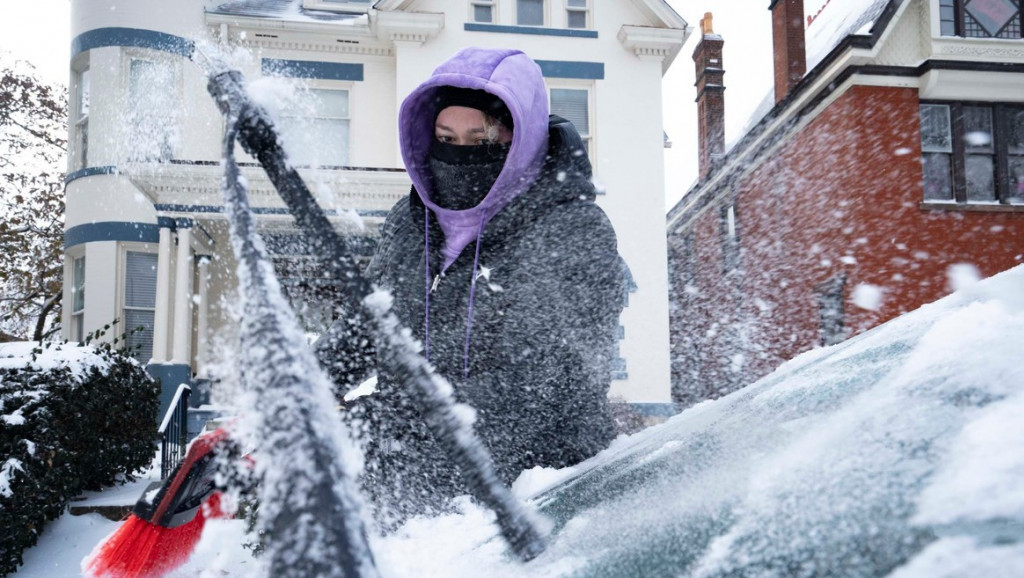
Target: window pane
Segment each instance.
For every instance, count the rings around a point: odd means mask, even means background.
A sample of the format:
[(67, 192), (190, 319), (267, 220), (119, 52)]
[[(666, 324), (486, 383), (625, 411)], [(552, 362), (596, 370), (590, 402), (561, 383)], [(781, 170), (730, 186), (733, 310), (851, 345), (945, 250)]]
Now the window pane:
[(126, 339), (126, 344), (133, 356), (141, 362), (146, 363), (152, 358), (152, 351), (154, 327), (154, 312), (143, 310), (125, 310), (125, 329), (129, 334)]
[(587, 27), (587, 13), (584, 11), (568, 11), (568, 28), (577, 28), (581, 29)]
[(1007, 112), (1009, 132), (1008, 139), (1008, 147), (1010, 154), (1014, 154), (1019, 155), (1024, 154), (1024, 110), (1011, 109), (1006, 111)]
[(989, 155), (966, 155), (965, 166), (968, 201), (996, 201), (994, 183), (994, 168), (993, 157)]
[(567, 0), (567, 6), (571, 7), (586, 8), (587, 0)]
[(312, 116), (316, 117), (333, 118), (348, 118), (349, 94), (347, 90), (335, 90), (313, 89), (309, 92), (314, 96), (311, 100), (313, 105)]
[(73, 280), (72, 289), (73, 299), (72, 312), (78, 312), (84, 309), (84, 287), (85, 257), (73, 259)]
[(926, 153), (922, 155), (924, 190), (924, 200), (929, 201), (953, 201), (950, 155), (939, 153)]
[(300, 166), (348, 166), (347, 152), (349, 120), (317, 119), (303, 119), (287, 118), (281, 120), (281, 134), (291, 163)]
[(282, 137), (291, 162), (299, 166), (348, 166), (349, 92), (345, 90), (311, 89), (311, 97), (298, 103), (289, 110), (283, 111), (279, 123)]
[(126, 263), (125, 286), (125, 306), (132, 307), (155, 308), (157, 265), (158, 255), (152, 253), (128, 252)]
[(588, 91), (577, 89), (551, 89), (551, 113), (562, 117), (570, 121), (581, 135), (589, 136), (589, 130)]
[(1010, 156), (1008, 163), (1008, 182), (1007, 195), (1011, 201), (1024, 202), (1024, 156)]
[(963, 110), (964, 120), (964, 139), (967, 152), (972, 153), (993, 153), (992, 112), (990, 108), (965, 106)]
[(544, 24), (543, 12), (544, 4), (544, 0), (517, 0), (517, 22), (519, 25), (540, 26)]
[(1009, 129), (1007, 137), (1008, 165), (1008, 172), (1007, 195), (1010, 200), (1017, 202), (1024, 202), (1024, 110), (1018, 109), (1007, 109), (1007, 125)]
[(1017, 2), (1013, 0), (965, 0), (964, 19), (965, 35), (975, 37), (1020, 37), (1019, 26), (1017, 22), (1019, 9)]
[(80, 116), (88, 115), (89, 110), (90, 97), (91, 87), (91, 75), (89, 69), (84, 69), (79, 75), (78, 104), (78, 112)]
[(493, 21), (492, 6), (474, 5), (474, 21), (482, 23), (490, 23)]
[(922, 150), (926, 152), (943, 152), (948, 153), (952, 152), (952, 141), (950, 127), (949, 107), (945, 105), (938, 105), (926, 104), (920, 106)]
[(140, 59), (133, 59), (130, 66), (129, 95), (130, 116), (129, 159), (139, 161), (171, 159), (172, 153), (172, 136), (177, 127), (175, 122), (177, 106), (176, 98), (177, 90), (173, 68), (169, 64)]

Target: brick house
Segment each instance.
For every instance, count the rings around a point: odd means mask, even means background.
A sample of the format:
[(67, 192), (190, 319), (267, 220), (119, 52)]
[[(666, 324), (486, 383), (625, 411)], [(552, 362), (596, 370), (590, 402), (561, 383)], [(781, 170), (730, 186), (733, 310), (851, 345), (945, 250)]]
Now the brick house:
[(700, 178), (667, 216), (673, 399), (684, 405), (725, 394), (767, 373), (798, 353), (850, 337), (949, 293), (963, 274), (989, 276), (1024, 262), (1024, 46), (1020, 0), (876, 0), (860, 3), (831, 0), (806, 19), (802, 0), (772, 0), (775, 65), (774, 105), (726, 152), (723, 140), (722, 40), (703, 22), (703, 38), (695, 51), (700, 121)]

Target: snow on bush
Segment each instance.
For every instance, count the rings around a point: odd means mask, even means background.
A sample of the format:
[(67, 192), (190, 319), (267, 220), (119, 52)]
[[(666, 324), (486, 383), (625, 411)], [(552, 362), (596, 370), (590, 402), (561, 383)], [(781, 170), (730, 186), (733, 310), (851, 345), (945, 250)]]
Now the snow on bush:
[(0, 577), (13, 572), (22, 564), (22, 550), (35, 544), (46, 522), (59, 516), (70, 499), (82, 492), (132, 478), (132, 473), (150, 464), (153, 454), (159, 387), (136, 361), (108, 348), (83, 347), (73, 344), (18, 343), (0, 344), (0, 529)]

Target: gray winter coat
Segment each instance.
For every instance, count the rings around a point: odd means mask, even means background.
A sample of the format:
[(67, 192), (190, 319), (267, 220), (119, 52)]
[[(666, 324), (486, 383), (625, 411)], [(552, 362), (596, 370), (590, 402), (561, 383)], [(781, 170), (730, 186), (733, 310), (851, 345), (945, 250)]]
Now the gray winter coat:
[[(466, 375), (463, 367), (473, 252), (465, 251), (451, 265), (430, 296), (430, 361), (453, 385), (457, 400), (477, 410), (476, 432), (492, 455), (500, 478), (510, 484), (522, 470), (538, 466), (563, 467), (580, 462), (606, 447), (614, 435), (607, 399), (611, 361), (623, 299), (624, 275), (613, 229), (603, 211), (595, 204), (588, 159), (571, 153), (582, 148), (578, 134), (569, 122), (553, 116), (549, 134), (550, 154), (538, 182), (491, 220), (481, 239), (480, 267), (490, 277), (478, 279)], [(382, 373), (376, 394), (362, 400), (350, 413), (364, 438), (367, 456), (364, 484), (386, 525), (400, 522), (410, 515), (443, 511), (450, 497), (466, 493), (459, 473), (451, 466), (428, 431), (407, 387)], [(395, 205), (385, 223), (379, 248), (368, 272), (370, 279), (393, 292), (395, 313), (420, 341), (425, 338), (423, 206), (415, 193)], [(432, 247), (439, 248), (441, 232), (435, 225), (430, 232)], [(437, 271), (441, 256), (438, 248), (430, 256)]]

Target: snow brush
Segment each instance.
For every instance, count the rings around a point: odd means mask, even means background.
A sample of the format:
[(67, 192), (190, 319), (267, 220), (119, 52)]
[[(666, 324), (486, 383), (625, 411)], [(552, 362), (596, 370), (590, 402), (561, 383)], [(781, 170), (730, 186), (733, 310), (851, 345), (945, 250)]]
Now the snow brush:
[(199, 539), (206, 519), (226, 516), (220, 507), (220, 495), (214, 484), (214, 458), (230, 446), (226, 431), (221, 428), (198, 437), (191, 443), (184, 459), (163, 482), (155, 482), (149, 485), (126, 520), (82, 561), (83, 574), (94, 577), (127, 578), (140, 578), (160, 576), (184, 563), (188, 559)]
[[(337, 234), (299, 174), (290, 164), (270, 115), (249, 97), (242, 74), (216, 61), (197, 48), (192, 57), (208, 72), (208, 90), (227, 119), (229, 132), (235, 130), (242, 147), (260, 163), (302, 230), (306, 232), (314, 254), (322, 255), (333, 277), (344, 285), (347, 302), (344, 306), (348, 327), (370, 326), (375, 330), (379, 345), (379, 361), (404, 383), (409, 385), (431, 431), (449, 458), (458, 466), (473, 497), (493, 511), (500, 531), (514, 553), (525, 562), (545, 551), (545, 539), (532, 516), (502, 483), (496, 474), (492, 459), (473, 430), (472, 422), (458, 408), (453, 398), (451, 385), (433, 369), (420, 352), (420, 346), (391, 310), (390, 295), (375, 290), (363, 275), (345, 238)], [(358, 331), (333, 331), (331, 337), (347, 351), (364, 352)]]

